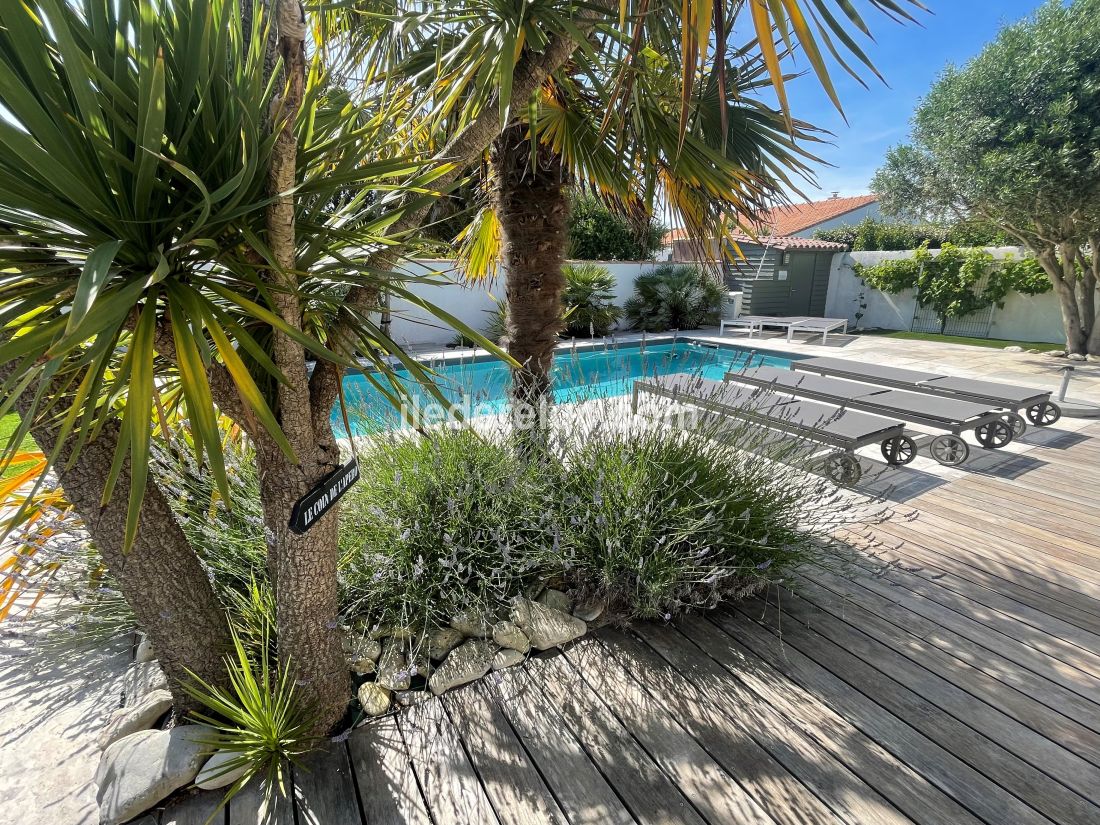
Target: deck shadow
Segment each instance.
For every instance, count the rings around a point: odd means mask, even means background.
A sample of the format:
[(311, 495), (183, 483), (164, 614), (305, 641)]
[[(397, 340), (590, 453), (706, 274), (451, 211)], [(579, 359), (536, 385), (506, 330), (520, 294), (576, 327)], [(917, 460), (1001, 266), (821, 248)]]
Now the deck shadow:
[(1051, 449), (1065, 450), (1084, 442), (1091, 440), (1088, 436), (1081, 434), (1080, 432), (1029, 427), (1028, 431), (1017, 439), (1019, 443)]

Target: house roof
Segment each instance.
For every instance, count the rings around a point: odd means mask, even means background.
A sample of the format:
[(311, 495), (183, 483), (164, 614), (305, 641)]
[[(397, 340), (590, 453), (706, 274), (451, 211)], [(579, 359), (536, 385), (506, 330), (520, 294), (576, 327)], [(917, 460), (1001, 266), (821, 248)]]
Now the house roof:
[(876, 201), (877, 196), (870, 194), (852, 197), (835, 197), (808, 203), (800, 203), (773, 209), (761, 221), (762, 225), (769, 227), (775, 235), (792, 235)]
[(844, 251), (848, 249), (846, 244), (796, 236), (768, 235), (756, 238), (746, 235), (733, 235), (734, 240), (739, 244), (754, 244), (775, 249), (782, 250), (833, 251)]

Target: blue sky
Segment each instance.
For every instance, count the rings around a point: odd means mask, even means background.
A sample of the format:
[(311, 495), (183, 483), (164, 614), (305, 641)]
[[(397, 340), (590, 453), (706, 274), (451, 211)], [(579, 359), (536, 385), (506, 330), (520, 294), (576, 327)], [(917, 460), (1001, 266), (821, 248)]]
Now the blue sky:
[[(923, 0), (931, 13), (916, 13), (921, 25), (899, 25), (862, 2), (858, 4), (876, 41), (862, 44), (871, 60), (889, 85), (868, 74), (866, 90), (837, 66), (831, 74), (849, 122), (845, 123), (812, 74), (800, 77), (787, 86), (793, 115), (834, 133), (833, 145), (819, 146), (816, 154), (835, 166), (818, 167), (819, 190), (802, 187), (812, 201), (837, 190), (842, 195), (866, 194), (871, 177), (890, 147), (906, 140), (912, 111), (945, 65), (962, 63), (979, 52), (1004, 24), (1026, 16), (1041, 4), (1040, 0)], [(806, 67), (804, 58), (797, 65)]]

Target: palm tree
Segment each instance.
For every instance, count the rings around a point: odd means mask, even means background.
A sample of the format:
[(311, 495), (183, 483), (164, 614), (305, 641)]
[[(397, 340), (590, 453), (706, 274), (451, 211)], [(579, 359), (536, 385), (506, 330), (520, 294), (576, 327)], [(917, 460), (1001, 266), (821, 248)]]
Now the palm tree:
[[(496, 258), (495, 246), (501, 242), (511, 317), (508, 350), (516, 361), (513, 386), (520, 407), (541, 401), (549, 387), (548, 371), (561, 319), (561, 276), (569, 186), (586, 186), (630, 213), (648, 212), (660, 192), (690, 232), (722, 238), (737, 226), (748, 227), (759, 210), (785, 197), (781, 191), (811, 158), (799, 145), (809, 128), (789, 117), (781, 62), (799, 46), (830, 97), (839, 105), (821, 50), (822, 46), (852, 75), (842, 51), (875, 71), (847, 28), (868, 29), (853, 5), (835, 0), (762, 0), (652, 5), (648, 0), (579, 3), (539, 0), (517, 4), (492, 0), (424, 4), (404, 13), (387, 0), (354, 4), (375, 14), (367, 24), (362, 18), (347, 54), (374, 67), (370, 81), (418, 86), (446, 158), (454, 163), (451, 177), (480, 164), (488, 136), (494, 139), (489, 157), (494, 212), (478, 216), (466, 232), (468, 270), (479, 274)], [(732, 54), (726, 44), (736, 15), (748, 14), (756, 38)], [(916, 0), (871, 0), (871, 5), (898, 19), (911, 18), (905, 6), (922, 7)], [(769, 82), (780, 102), (777, 113), (743, 96)], [(348, 7), (337, 4), (334, 20)]]

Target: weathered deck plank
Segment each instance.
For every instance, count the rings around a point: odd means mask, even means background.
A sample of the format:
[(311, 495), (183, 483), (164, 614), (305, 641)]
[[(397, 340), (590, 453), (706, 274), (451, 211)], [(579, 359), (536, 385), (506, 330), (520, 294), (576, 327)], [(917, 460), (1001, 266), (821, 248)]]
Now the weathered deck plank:
[(371, 825), (428, 825), (431, 820), (419, 789), (409, 756), (396, 722), (392, 717), (376, 721), (354, 732), (348, 740), (349, 756), (360, 794), (365, 821)]
[[(788, 592), (784, 594), (785, 627), (790, 627), (792, 618), (837, 647), (819, 645), (815, 648), (825, 653), (820, 660), (838, 664), (857, 679), (863, 666), (854, 665), (854, 657), (901, 686), (920, 686), (920, 697), (943, 712), (941, 742), (972, 740), (981, 747), (982, 764), (999, 766), (986, 774), (1003, 781), (1003, 786), (1030, 800), (1035, 793), (1036, 807), (1067, 805), (1074, 810), (1088, 811), (1048, 781), (1047, 770), (1078, 795), (1091, 798), (1100, 792), (1100, 769), (987, 701), (975, 701), (975, 694), (1003, 705), (1005, 699), (988, 690), (982, 675), (948, 667), (941, 671), (934, 657), (923, 658), (917, 642), (912, 660), (905, 652), (907, 642), (900, 633), (858, 608), (848, 608), (857, 615), (850, 621)], [(883, 702), (897, 694), (907, 712), (912, 704), (909, 687), (875, 695)], [(958, 724), (967, 726), (989, 743), (956, 729)]]
[(812, 738), (755, 695), (733, 675), (693, 649), (691, 642), (671, 628), (646, 626), (646, 639), (653, 647), (626, 634), (606, 634), (605, 650), (634, 672), (692, 732), (703, 746), (751, 791), (776, 822), (797, 825), (842, 821), (877, 822), (910, 822)]
[[(863, 628), (864, 613), (853, 615), (855, 607), (889, 623), (909, 635), (892, 638), (899, 649), (914, 660), (942, 675), (959, 673), (963, 680), (980, 685), (977, 689), (992, 704), (1058, 741), (1065, 739), (1072, 744), (1076, 752), (1100, 766), (1100, 711), (1096, 705), (1022, 668), (994, 653), (953, 634), (945, 634), (950, 643), (942, 644), (930, 638), (936, 626), (862, 586), (858, 581), (850, 581), (816, 568), (804, 570), (798, 586), (798, 593), (823, 609), (837, 611), (843, 616), (852, 616), (857, 626)], [(970, 671), (976, 671), (995, 683), (970, 675)]]
[[(852, 539), (876, 557), (858, 555), (846, 575), (810, 564), (796, 575), (793, 594), (780, 590), (781, 611), (761, 600), (664, 625), (641, 624), (629, 632), (604, 631), (557, 656), (542, 657), (389, 719), (379, 720), (322, 754), (312, 774), (295, 771), (297, 818), (285, 801), (265, 820), (255, 785), (231, 801), (225, 825), (340, 825), (570, 823), (577, 825), (744, 822), (765, 825), (1007, 825), (1072, 825), (1100, 821), (1100, 483), (1100, 425), (1072, 425), (1076, 430), (1031, 431), (1008, 452), (978, 452), (963, 474), (909, 494), (900, 509), (918, 515), (885, 522)], [(161, 824), (186, 825), (209, 814), (217, 794), (183, 797), (161, 814)]]
[(679, 787), (705, 819), (711, 823), (734, 822), (774, 825), (774, 821), (750, 793), (692, 737), (667, 710), (667, 706), (653, 697), (613, 659), (608, 657), (606, 649), (595, 638), (585, 640), (567, 650), (566, 657), (578, 675), (586, 681), (607, 707), (633, 734), (649, 755)]
[(659, 764), (650, 757), (628, 729), (621, 724), (562, 657), (530, 660), (527, 667), (530, 677), (561, 712), (564, 720), (637, 821), (643, 823), (660, 823), (677, 822), (702, 825), (705, 821), (682, 790), (675, 785)]
[(463, 741), (481, 782), (499, 818), (504, 822), (525, 821), (533, 824), (564, 825), (568, 820), (534, 766), (500, 709), (482, 684), (472, 684), (444, 696), (444, 703), (449, 712), (456, 731)]
[(497, 818), (487, 795), (440, 700), (433, 699), (410, 708), (398, 717), (400, 728), (430, 814), (435, 822), (498, 823)]
[(558, 710), (533, 683), (523, 669), (504, 670), (489, 682), (487, 690), (492, 694), (549, 786), (553, 788), (556, 799), (573, 825), (624, 825), (635, 821), (628, 809), (593, 762), (581, 743), (567, 727)]

